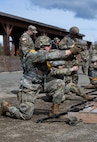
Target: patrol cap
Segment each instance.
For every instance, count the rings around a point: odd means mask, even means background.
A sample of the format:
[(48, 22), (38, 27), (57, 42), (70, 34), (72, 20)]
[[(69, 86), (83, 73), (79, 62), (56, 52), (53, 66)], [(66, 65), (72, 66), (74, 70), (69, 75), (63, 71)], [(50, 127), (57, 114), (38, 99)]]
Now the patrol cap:
[(97, 55), (93, 55), (91, 59), (92, 63), (93, 62), (97, 61)]
[(31, 25), (29, 25), (28, 28), (28, 30), (30, 30), (34, 33), (38, 33), (37, 30), (37, 28), (35, 26)]

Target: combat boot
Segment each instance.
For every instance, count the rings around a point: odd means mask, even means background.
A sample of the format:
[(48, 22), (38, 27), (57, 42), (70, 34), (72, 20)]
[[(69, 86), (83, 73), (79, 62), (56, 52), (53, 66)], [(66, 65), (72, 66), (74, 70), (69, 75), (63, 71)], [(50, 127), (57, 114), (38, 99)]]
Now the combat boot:
[(51, 110), (49, 114), (49, 116), (53, 116), (54, 115), (59, 114), (59, 104), (53, 104), (51, 108)]
[(88, 101), (92, 101), (93, 98), (85, 94), (84, 93), (82, 97), (84, 98), (84, 99)]
[(89, 84), (84, 88), (87, 89), (94, 89), (95, 88), (94, 85), (92, 85), (91, 83)]
[(10, 105), (11, 106), (7, 101), (3, 101), (1, 104), (1, 114), (3, 115), (7, 114), (5, 113), (9, 111), (9, 109)]

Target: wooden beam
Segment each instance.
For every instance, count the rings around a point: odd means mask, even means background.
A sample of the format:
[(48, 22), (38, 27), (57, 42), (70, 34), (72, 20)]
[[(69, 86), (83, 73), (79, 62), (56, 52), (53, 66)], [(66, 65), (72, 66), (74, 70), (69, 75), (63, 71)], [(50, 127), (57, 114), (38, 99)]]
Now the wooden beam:
[(83, 123), (89, 123), (94, 124), (92, 123), (97, 123), (97, 113), (87, 112), (68, 112), (68, 117), (75, 117), (79, 120), (80, 119), (82, 119)]
[(5, 55), (9, 56), (10, 54), (10, 44), (9, 37), (13, 28), (13, 26), (8, 24), (2, 24), (3, 28), (5, 32), (5, 34), (3, 36), (4, 41), (3, 39), (4, 49), (4, 55)]

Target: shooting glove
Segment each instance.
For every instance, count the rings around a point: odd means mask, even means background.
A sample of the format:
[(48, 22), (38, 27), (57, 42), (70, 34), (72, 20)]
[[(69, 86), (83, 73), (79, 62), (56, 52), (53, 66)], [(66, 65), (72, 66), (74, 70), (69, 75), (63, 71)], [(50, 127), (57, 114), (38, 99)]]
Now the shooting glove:
[(74, 47), (70, 49), (71, 53), (75, 55), (79, 54), (81, 51), (81, 49), (77, 47)]

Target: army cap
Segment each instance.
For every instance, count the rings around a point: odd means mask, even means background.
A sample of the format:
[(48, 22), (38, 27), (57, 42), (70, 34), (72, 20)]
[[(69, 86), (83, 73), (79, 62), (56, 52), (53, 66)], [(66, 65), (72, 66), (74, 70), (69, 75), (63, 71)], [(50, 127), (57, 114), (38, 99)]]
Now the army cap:
[(38, 33), (37, 30), (37, 28), (35, 26), (31, 25), (29, 25), (28, 28), (28, 30), (30, 30), (34, 33)]
[(93, 55), (91, 59), (92, 63), (93, 62), (97, 61), (97, 55)]

